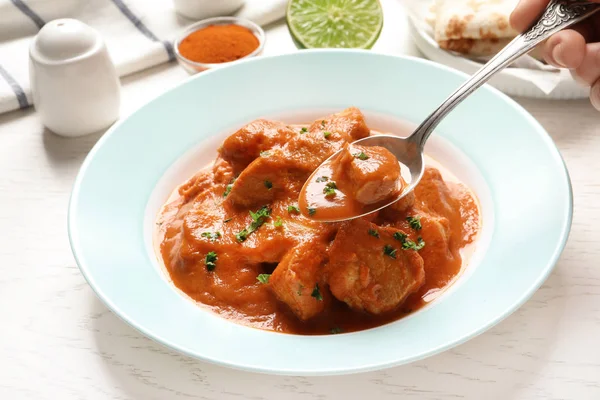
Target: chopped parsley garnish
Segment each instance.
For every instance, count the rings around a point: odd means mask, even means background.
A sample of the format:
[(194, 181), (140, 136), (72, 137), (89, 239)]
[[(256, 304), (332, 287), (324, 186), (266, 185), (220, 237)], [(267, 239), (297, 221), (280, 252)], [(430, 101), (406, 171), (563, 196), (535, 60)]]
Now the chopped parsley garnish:
[(260, 157), (261, 156), (265, 157), (270, 155), (271, 153), (268, 151), (261, 151), (260, 153)]
[(222, 222), (226, 223), (230, 222), (233, 218), (229, 218), (227, 219), (226, 219)]
[(238, 242), (242, 242), (246, 240), (249, 234), (253, 233), (255, 231), (264, 224), (265, 220), (270, 217), (270, 209), (266, 206), (264, 206), (256, 212), (249, 211), (250, 214), (253, 220), (249, 226), (234, 236)]
[(407, 237), (407, 235), (401, 232), (395, 232), (393, 236), (394, 238), (395, 239), (403, 243), (406, 241)]
[(325, 188), (323, 192), (324, 192), (326, 198), (327, 197), (334, 197), (336, 196), (336, 192), (335, 189), (329, 188)]
[(205, 232), (200, 235), (203, 237), (205, 237), (211, 240), (212, 241), (214, 241), (222, 237), (220, 232), (215, 232), (213, 233), (209, 232)]
[(396, 255), (397, 249), (395, 249), (391, 246), (386, 244), (383, 249), (383, 254), (395, 259), (396, 259)]
[(273, 224), (275, 228), (283, 227), (283, 221), (281, 217), (279, 215), (276, 220), (275, 220)]
[(213, 271), (216, 267), (216, 262), (218, 258), (216, 253), (212, 251), (208, 253), (207, 254), (205, 258), (205, 265), (207, 270), (209, 271)]
[(265, 180), (264, 183), (265, 187), (269, 190), (271, 190), (273, 186), (272, 182), (268, 180)]
[(300, 210), (297, 206), (293, 205), (291, 205), (287, 207), (287, 209), (288, 213), (293, 214), (300, 214)]
[(298, 296), (302, 296), (302, 292), (304, 289), (304, 285), (300, 284), (299, 285), (297, 293)]
[(403, 244), (403, 249), (407, 249), (405, 250), (411, 249), (417, 251), (421, 250), (425, 245), (425, 244), (424, 240), (420, 237), (419, 236), (416, 243), (408, 238)]
[(270, 279), (271, 274), (259, 274), (257, 277), (257, 279), (260, 283), (265, 284), (267, 284), (269, 281), (269, 277)]
[(337, 187), (335, 182), (333, 181), (331, 181), (326, 184), (324, 190), (323, 188), (323, 193), (324, 193), (326, 197), (333, 197), (336, 195), (336, 191)]
[(379, 238), (380, 236), (377, 230), (373, 229), (369, 229), (368, 231), (369, 235), (373, 236), (374, 237)]
[(414, 217), (408, 216), (406, 219), (408, 222), (411, 228), (418, 231), (422, 229), (422, 226), (420, 220), (421, 217), (419, 216)]
[(242, 242), (246, 240), (249, 233), (247, 229), (243, 229), (243, 230), (236, 234), (235, 236), (237, 241), (241, 243)]
[(339, 327), (336, 326), (331, 329), (330, 328), (330, 333), (333, 334), (338, 334), (343, 333), (343, 330)]
[(327, 182), (329, 178), (326, 176), (320, 176), (322, 177), (318, 177), (316, 180), (317, 183)]
[(259, 224), (256, 226), (254, 226), (254, 230), (260, 226), (264, 223), (264, 219), (268, 218), (270, 215), (270, 211), (268, 207), (267, 206), (263, 206), (255, 213), (251, 211), (249, 211), (250, 214), (253, 220), (252, 226), (256, 224)]
[(234, 181), (235, 183), (235, 178), (233, 178), (230, 183), (230, 184), (227, 185), (226, 188), (225, 192), (223, 193), (223, 197), (225, 197), (231, 192)]
[(326, 120), (322, 120), (321, 123), (322, 127), (325, 127), (326, 122), (324, 121)]
[(301, 134), (303, 134), (309, 131), (308, 130), (306, 127), (302, 127), (300, 131)]
[(361, 150), (361, 152), (353, 154), (354, 157), (359, 159), (361, 160), (365, 160), (369, 159), (369, 156), (363, 152)]
[(323, 134), (323, 135), (326, 139), (331, 136), (331, 132), (325, 131)]
[(316, 284), (315, 287), (312, 292), (311, 295), (313, 297), (318, 301), (322, 301), (323, 299), (321, 292), (320, 292), (318, 284)]
[(311, 216), (315, 214), (317, 210), (316, 208), (309, 207), (307, 208), (309, 216)]
[(417, 251), (421, 250), (425, 245), (425, 244), (424, 240), (420, 237), (419, 236), (416, 243), (413, 241), (409, 239), (407, 235), (401, 232), (395, 232), (393, 236), (394, 238), (402, 243), (402, 249), (407, 250), (411, 249)]

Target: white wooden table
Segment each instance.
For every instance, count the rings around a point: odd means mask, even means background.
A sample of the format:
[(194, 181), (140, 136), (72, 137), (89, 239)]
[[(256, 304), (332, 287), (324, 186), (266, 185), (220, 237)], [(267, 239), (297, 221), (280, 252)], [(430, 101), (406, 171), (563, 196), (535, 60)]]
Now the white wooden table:
[[(539, 291), (521, 309), (488, 332), (452, 350), (420, 362), (383, 371), (349, 376), (304, 378), (260, 375), (216, 367), (178, 354), (152, 342), (117, 318), (98, 300), (78, 270), (70, 251), (66, 228), (67, 206), (72, 184), (81, 163), (99, 136), (65, 140), (43, 129), (33, 109), (0, 116), (0, 300), (0, 399), (142, 399), (402, 399), (600, 399), (600, 115), (585, 101), (553, 101), (519, 100), (549, 131), (562, 153), (571, 173), (575, 196), (575, 212), (571, 238), (553, 274)], [(170, 64), (123, 79), (124, 115), (187, 77), (177, 65)], [(405, 33), (403, 14), (392, 1), (386, 1), (386, 27), (377, 47), (390, 52), (416, 53)], [(282, 24), (270, 28), (266, 54), (295, 50)]]

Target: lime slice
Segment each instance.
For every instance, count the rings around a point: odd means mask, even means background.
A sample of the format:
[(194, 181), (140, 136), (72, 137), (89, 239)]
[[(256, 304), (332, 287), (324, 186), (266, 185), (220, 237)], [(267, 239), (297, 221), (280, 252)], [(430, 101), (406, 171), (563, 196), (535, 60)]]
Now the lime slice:
[(371, 48), (379, 37), (383, 24), (383, 13), (379, 0), (289, 0), (287, 12), (287, 22), (292, 37), (299, 48), (360, 48), (367, 49)]

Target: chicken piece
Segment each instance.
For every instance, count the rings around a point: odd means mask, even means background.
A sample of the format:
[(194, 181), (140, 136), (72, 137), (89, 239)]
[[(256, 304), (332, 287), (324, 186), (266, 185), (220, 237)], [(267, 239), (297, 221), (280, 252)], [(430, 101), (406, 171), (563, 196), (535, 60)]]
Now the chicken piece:
[(213, 179), (215, 184), (228, 184), (232, 182), (234, 178), (234, 169), (232, 165), (229, 161), (225, 160), (219, 156), (218, 156), (214, 163), (212, 170), (213, 172)]
[(231, 190), (227, 196), (227, 200), (232, 204), (242, 207), (249, 207), (260, 206), (270, 203), (279, 197), (297, 197), (301, 189), (304, 182), (308, 176), (307, 172), (300, 171), (290, 165), (289, 161), (281, 151), (276, 150), (267, 155), (262, 155), (251, 163), (238, 177), (231, 186)]
[[(429, 214), (419, 214), (421, 224), (422, 228), (417, 233), (424, 241), (426, 245), (419, 252), (425, 261), (425, 268), (428, 278), (438, 274), (440, 267), (444, 273), (449, 269), (448, 265), (458, 264), (455, 266), (460, 270), (460, 259), (455, 264), (455, 257), (450, 250), (450, 224), (447, 218), (437, 216)], [(453, 274), (459, 272), (456, 269)]]
[(232, 163), (236, 172), (238, 173), (250, 164), (254, 160), (259, 157), (261, 152), (267, 151), (277, 147), (283, 146), (289, 139), (298, 135), (291, 128), (280, 122), (259, 119), (243, 127), (226, 139), (219, 149), (219, 153), (222, 158)]
[(453, 196), (443, 179), (439, 170), (432, 167), (426, 167), (421, 180), (414, 190), (416, 198), (415, 207), (426, 212), (434, 213), (452, 219), (451, 216), (454, 215), (459, 216), (460, 210), (458, 202)]
[(316, 169), (319, 165), (329, 157), (342, 148), (345, 141), (335, 140), (330, 140), (321, 134), (305, 133), (293, 139), (283, 148), (289, 167), (310, 173)]
[(292, 249), (281, 261), (272, 274), (269, 280), (269, 285), (278, 300), (288, 305), (297, 317), (303, 321), (311, 318), (323, 311), (329, 296), (329, 292), (323, 278), (323, 265), (327, 256), (325, 244), (317, 240), (305, 242)]
[(363, 115), (359, 109), (355, 107), (350, 107), (339, 113), (333, 114), (325, 118), (316, 120), (309, 128), (310, 133), (318, 133), (322, 135), (325, 132), (330, 132), (329, 140), (341, 139), (346, 142), (352, 142), (361, 139), (370, 135), (370, 130), (367, 126)]
[[(183, 269), (205, 268), (204, 263), (206, 254), (211, 251), (221, 254), (226, 253), (239, 259), (241, 264), (275, 263), (280, 261), (287, 252), (301, 241), (321, 234), (312, 226), (302, 224), (303, 220), (295, 224), (289, 224), (284, 231), (273, 226), (274, 219), (270, 212), (256, 224), (250, 212), (236, 212), (225, 206), (221, 191), (211, 190), (198, 195), (193, 202), (180, 206), (171, 221), (165, 225), (165, 238), (162, 244), (168, 246), (168, 257), (171, 265), (178, 265)], [(256, 215), (261, 207), (252, 210)], [(252, 232), (247, 231), (253, 225)], [(279, 216), (284, 214), (279, 210)]]
[(356, 219), (345, 224), (339, 231), (330, 249), (330, 261), (326, 268), (327, 280), (333, 295), (356, 310), (366, 311), (373, 314), (380, 314), (395, 309), (412, 293), (418, 290), (425, 281), (423, 259), (415, 250), (403, 250), (401, 242), (393, 237), (399, 231), (392, 228), (383, 228), (362, 219)]
[(310, 127), (307, 132), (296, 136), (289, 141), (284, 147), (284, 151), (291, 167), (311, 172), (315, 170), (320, 164), (333, 154), (341, 149), (344, 144), (370, 135), (370, 131), (366, 125), (363, 114), (356, 108), (350, 108), (338, 113), (315, 121)]
[(185, 203), (187, 202), (206, 190), (210, 189), (213, 183), (213, 172), (210, 170), (202, 170), (196, 174), (186, 182), (178, 188), (179, 195), (183, 197)]
[(376, 146), (345, 145), (339, 157), (332, 162), (333, 176), (337, 186), (342, 192), (363, 204), (373, 204), (385, 200), (401, 190), (403, 181), (401, 177), (401, 170), (398, 161), (394, 155), (385, 148)]

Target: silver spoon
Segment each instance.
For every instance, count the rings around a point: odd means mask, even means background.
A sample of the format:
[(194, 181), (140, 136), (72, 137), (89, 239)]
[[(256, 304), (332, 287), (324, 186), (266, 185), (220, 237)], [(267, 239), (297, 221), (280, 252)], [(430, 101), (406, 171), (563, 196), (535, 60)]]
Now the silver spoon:
[[(577, 0), (552, 0), (548, 5), (542, 16), (529, 29), (518, 36), (508, 44), (452, 94), (432, 113), (422, 122), (410, 136), (406, 138), (390, 135), (374, 135), (352, 143), (369, 146), (381, 146), (387, 149), (395, 155), (401, 164), (409, 168), (411, 180), (398, 197), (379, 208), (348, 218), (336, 219), (336, 221), (352, 219), (366, 215), (382, 209), (396, 202), (413, 190), (420, 180), (424, 172), (424, 160), (423, 155), (425, 143), (442, 119), (466, 98), (490, 79), (493, 75), (502, 70), (518, 58), (532, 50), (536, 45), (545, 40), (555, 33), (588, 17), (600, 10), (600, 4)], [(328, 158), (322, 165), (330, 162), (339, 152)], [(307, 182), (311, 182), (312, 176)]]

